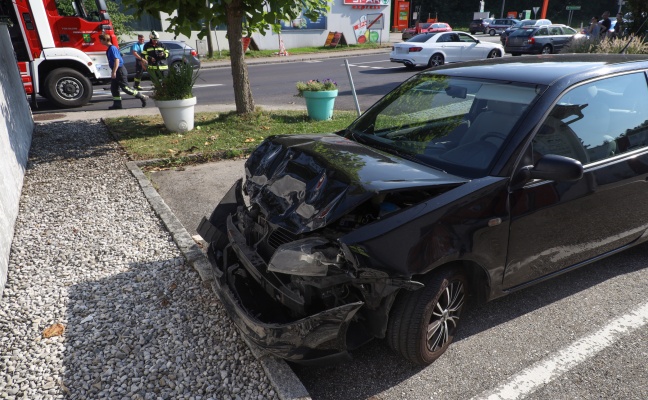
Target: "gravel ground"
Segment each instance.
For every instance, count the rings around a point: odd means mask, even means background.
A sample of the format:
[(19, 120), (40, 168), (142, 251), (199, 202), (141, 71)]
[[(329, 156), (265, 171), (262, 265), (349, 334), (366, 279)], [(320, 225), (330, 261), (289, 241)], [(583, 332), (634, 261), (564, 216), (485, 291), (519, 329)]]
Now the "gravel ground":
[(263, 370), (240, 337), (211, 290), (201, 283), (199, 275), (190, 267), (142, 193), (138, 183), (125, 166), (126, 158), (99, 121), (38, 124), (35, 130), (9, 262), (8, 280), (0, 306), (0, 399), (272, 399), (279, 398)]

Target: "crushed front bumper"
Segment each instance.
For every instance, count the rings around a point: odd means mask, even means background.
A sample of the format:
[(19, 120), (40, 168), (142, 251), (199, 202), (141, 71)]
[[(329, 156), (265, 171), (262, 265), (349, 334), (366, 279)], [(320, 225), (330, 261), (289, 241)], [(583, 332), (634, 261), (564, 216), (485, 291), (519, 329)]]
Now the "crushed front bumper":
[[(274, 303), (274, 299), (284, 298), (292, 295), (272, 280), (272, 274), (267, 274), (265, 263), (257, 253), (246, 243), (245, 238), (233, 222), (232, 213), (239, 206), (244, 206), (240, 179), (228, 192), (212, 214), (209, 220), (204, 217), (197, 231), (210, 245), (209, 258), (217, 278), (215, 284), (217, 294), (233, 322), (249, 340), (265, 351), (278, 357), (297, 363), (324, 363), (348, 357), (346, 340), (347, 330), (352, 319), (364, 303), (359, 301), (346, 304), (295, 320), (284, 320), (280, 322), (261, 321), (250, 300)], [(253, 290), (254, 295), (241, 296), (239, 292), (243, 290)], [(281, 303), (277, 300), (271, 307), (282, 308)]]

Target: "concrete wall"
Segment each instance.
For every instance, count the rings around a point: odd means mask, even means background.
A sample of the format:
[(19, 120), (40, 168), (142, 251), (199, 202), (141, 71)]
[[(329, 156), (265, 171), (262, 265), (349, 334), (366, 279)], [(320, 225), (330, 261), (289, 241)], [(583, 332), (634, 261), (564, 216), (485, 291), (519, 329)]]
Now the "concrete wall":
[[(358, 44), (356, 36), (357, 32), (353, 27), (361, 24), (364, 19), (369, 19), (377, 14), (383, 14), (383, 29), (377, 30), (372, 26), (370, 30), (378, 32), (378, 37), (383, 42), (389, 42), (391, 5), (389, 1), (379, 0), (380, 4), (366, 5), (357, 5), (343, 4), (345, 0), (335, 0), (331, 5), (331, 10), (327, 17), (326, 29), (288, 29), (282, 30), (281, 37), (285, 47), (290, 54), (290, 48), (299, 47), (315, 47), (324, 45), (329, 32), (342, 32), (347, 44)], [(175, 39), (172, 33), (164, 32), (169, 26), (167, 14), (161, 13), (161, 19), (163, 30), (160, 35), (163, 40), (180, 40), (197, 49), (200, 55), (206, 54), (206, 37), (200, 44), (196, 31), (189, 37), (182, 35)], [(253, 40), (261, 50), (279, 50), (279, 36), (270, 31), (263, 35), (256, 33), (252, 35)], [(214, 51), (230, 49), (224, 30), (214, 31), (213, 43)], [(149, 32), (136, 32), (134, 36), (125, 36), (118, 38), (122, 41), (136, 40), (138, 33), (143, 33), (147, 39)]]
[(9, 254), (13, 237), (15, 221), (18, 213), (20, 196), (27, 163), (29, 149), (31, 144), (34, 122), (17, 67), (6, 23), (0, 23), (0, 172), (0, 299), (7, 280)]

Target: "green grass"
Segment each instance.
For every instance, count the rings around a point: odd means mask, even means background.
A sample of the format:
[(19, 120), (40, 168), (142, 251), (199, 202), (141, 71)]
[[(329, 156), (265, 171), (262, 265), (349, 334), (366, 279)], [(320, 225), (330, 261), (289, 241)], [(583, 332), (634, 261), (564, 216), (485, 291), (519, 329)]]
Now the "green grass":
[(180, 134), (168, 131), (164, 126), (162, 119), (159, 115), (112, 118), (105, 119), (106, 124), (111, 133), (133, 160), (159, 160), (154, 164), (164, 166), (175, 166), (245, 156), (268, 136), (280, 134), (299, 134), (335, 132), (348, 126), (357, 116), (355, 112), (335, 111), (332, 119), (328, 121), (318, 121), (310, 120), (305, 111), (265, 111), (261, 110), (247, 116), (239, 116), (235, 112), (223, 113), (196, 113), (194, 130)]
[[(358, 50), (383, 48), (391, 46), (388, 39), (381, 44), (375, 43), (371, 43), (347, 45), (339, 45), (336, 47), (327, 47), (323, 46), (315, 47), (300, 47), (287, 49), (289, 55), (307, 54), (314, 53), (331, 53), (348, 50)], [(250, 50), (245, 53), (245, 58), (254, 58), (271, 57), (275, 56), (279, 49), (267, 50)], [(220, 54), (215, 49), (213, 58), (204, 57), (200, 59), (203, 61), (220, 61), (229, 59), (230, 55), (229, 50), (223, 50)]]

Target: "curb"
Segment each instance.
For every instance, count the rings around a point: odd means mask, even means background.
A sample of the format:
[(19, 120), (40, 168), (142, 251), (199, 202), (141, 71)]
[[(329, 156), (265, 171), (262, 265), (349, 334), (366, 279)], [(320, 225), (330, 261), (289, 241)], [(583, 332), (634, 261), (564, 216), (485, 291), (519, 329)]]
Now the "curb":
[[(129, 160), (126, 165), (139, 184), (150, 205), (169, 231), (180, 250), (186, 258), (188, 262), (199, 274), (203, 283), (210, 286), (214, 289), (214, 278), (211, 265), (202, 250), (161, 197), (139, 167), (138, 163)], [(246, 340), (248, 346), (257, 360), (262, 366), (268, 378), (274, 387), (280, 399), (285, 400), (311, 400), (309, 393), (296, 375), (284, 360), (265, 354), (257, 347)]]
[[(296, 62), (318, 60), (324, 59), (343, 58), (354, 56), (381, 54), (388, 53), (391, 51), (391, 47), (386, 47), (382, 48), (365, 50), (354, 50), (326, 53), (311, 53), (295, 56), (262, 57), (258, 58), (246, 59), (245, 61), (248, 66), (254, 65), (271, 64), (277, 64), (291, 62)], [(227, 61), (209, 61), (201, 62), (201, 69), (207, 69), (231, 67), (231, 63), (228, 59)]]

